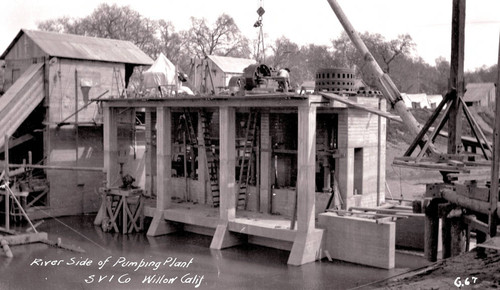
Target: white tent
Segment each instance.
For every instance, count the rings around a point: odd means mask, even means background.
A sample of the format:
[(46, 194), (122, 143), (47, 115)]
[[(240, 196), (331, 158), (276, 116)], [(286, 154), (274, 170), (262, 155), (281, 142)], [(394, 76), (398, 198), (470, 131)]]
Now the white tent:
[(144, 88), (148, 89), (161, 87), (163, 92), (171, 93), (173, 91), (177, 90), (178, 82), (176, 66), (161, 53), (155, 61), (150, 68), (143, 73), (144, 83)]
[(419, 94), (410, 94), (402, 93), (401, 95), (405, 104), (407, 108), (431, 108), (431, 106), (428, 101), (427, 99), (427, 95), (425, 93)]

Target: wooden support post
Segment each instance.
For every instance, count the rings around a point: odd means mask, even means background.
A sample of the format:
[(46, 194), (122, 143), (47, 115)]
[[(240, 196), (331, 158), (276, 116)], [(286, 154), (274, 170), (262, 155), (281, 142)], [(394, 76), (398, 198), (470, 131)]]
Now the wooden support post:
[(496, 98), (495, 123), (494, 132), (493, 161), (491, 173), (490, 199), (489, 197), (490, 202), (489, 215), (488, 214), (489, 235), (492, 237), (496, 236), (497, 232), (497, 211), (499, 186), (499, 182), (500, 150), (500, 40), (499, 42), (498, 68), (497, 79)]
[(147, 233), (148, 236), (156, 236), (171, 233), (177, 231), (178, 227), (173, 223), (165, 221), (163, 214), (163, 211), (171, 207), (172, 190), (172, 145), (171, 141), (172, 129), (172, 120), (171, 109), (166, 107), (157, 107), (157, 197), (156, 208), (151, 225), (150, 226)]
[(450, 74), (449, 90), (455, 88), (458, 93), (450, 105), (450, 108), (448, 124), (448, 153), (453, 154), (460, 153), (462, 126), (461, 118), (462, 114), (461, 103), (459, 99), (463, 97), (464, 93), (464, 51), (465, 29), (465, 18), (466, 0), (453, 0), (452, 28)]
[(208, 177), (206, 155), (205, 142), (204, 138), (203, 129), (202, 112), (198, 110), (197, 115), (197, 141), (198, 147), (197, 151), (198, 165), (198, 181), (200, 181), (202, 187), (202, 191), (198, 194), (196, 198), (200, 204), (207, 204), (207, 191), (210, 187), (209, 183), (207, 184)]
[[(0, 180), (0, 182), (5, 175), (5, 182), (9, 183), (9, 143), (9, 136), (6, 134), (4, 137), (4, 144), (5, 148), (4, 153), (5, 167), (1, 176)], [(10, 229), (10, 213), (9, 202), (10, 204), (9, 196), (6, 191), (6, 194), (4, 195), (5, 209), (5, 227), (8, 232)]]
[(265, 213), (270, 213), (271, 207), (271, 163), (272, 154), (271, 150), (270, 123), (270, 115), (269, 111), (262, 111), (260, 117), (260, 175), (260, 197), (259, 201), (260, 205), (260, 212)]
[(438, 244), (439, 228), (439, 219), (437, 206), (438, 202), (434, 199), (424, 199), (425, 223), (424, 238), (425, 242), (424, 247), (425, 256), (427, 260), (433, 262), (437, 261)]
[(43, 155), (46, 165), (50, 164), (50, 125), (48, 125), (50, 122), (50, 69), (49, 58), (48, 56), (44, 58), (44, 104), (45, 114), (44, 121), (46, 125), (43, 131), (43, 147), (44, 145)]
[(465, 252), (466, 246), (466, 233), (467, 227), (462, 220), (462, 218), (458, 216), (459, 217), (454, 217), (450, 218), (450, 231), (452, 239), (451, 242), (451, 257), (457, 256)]
[(226, 107), (221, 107), (219, 112), (220, 122), (220, 174), (219, 178), (220, 194), (220, 209), (219, 207), (220, 220), (210, 246), (211, 249), (221, 249), (237, 245), (243, 242), (242, 237), (234, 233), (229, 232), (228, 227), (228, 222), (235, 219), (236, 213), (236, 180), (235, 175), (236, 153), (235, 143), (236, 125), (236, 116), (234, 108)]
[(6, 134), (4, 136), (4, 153), (5, 169), (5, 174), (6, 180), (9, 180), (9, 166), (8, 166), (10, 161), (9, 158), (9, 142), (10, 136)]
[[(382, 123), (381, 118), (382, 117), (378, 116), (377, 121), (377, 196), (376, 205), (380, 207), (381, 189), (382, 191), (381, 182), (381, 156), (382, 152), (381, 148), (382, 136), (381, 137), (382, 131)], [(382, 101), (380, 97), (378, 100), (378, 109), (382, 111)]]
[(301, 265), (306, 263), (315, 261), (319, 256), (319, 252), (323, 235), (323, 230), (315, 229), (315, 171), (316, 149), (316, 106), (302, 106), (298, 108), (298, 130), (297, 167), (298, 171), (297, 178), (297, 232), (287, 264), (296, 265)]
[(152, 108), (145, 108), (145, 142), (146, 146), (145, 151), (145, 189), (146, 195), (151, 196), (153, 191), (153, 162), (152, 153), (153, 147), (152, 140), (153, 132), (152, 115), (151, 117), (152, 112)]
[[(75, 75), (74, 73), (75, 83), (75, 111), (74, 115), (75, 121), (74, 127), (75, 129), (75, 166), (78, 167), (79, 159), (79, 139), (78, 110), (78, 87), (79, 89), (78, 82), (78, 72), (75, 68)], [(76, 178), (76, 184), (78, 187), (79, 183), (79, 174), (77, 173), (75, 174)], [(82, 201), (82, 207), (83, 205), (83, 200)], [(83, 195), (82, 198), (83, 199)]]
[(452, 229), (452, 223), (450, 218), (444, 217), (442, 219), (442, 257), (443, 259), (448, 258), (452, 256), (452, 232), (451, 227)]
[[(103, 112), (103, 138), (104, 160), (104, 169), (106, 173), (106, 187), (112, 187), (118, 178), (119, 174), (118, 161), (118, 147), (117, 124), (117, 116), (116, 109), (104, 105)], [(103, 200), (97, 215), (94, 221), (94, 225), (99, 226), (101, 225), (103, 220), (106, 216), (106, 210), (105, 203)]]

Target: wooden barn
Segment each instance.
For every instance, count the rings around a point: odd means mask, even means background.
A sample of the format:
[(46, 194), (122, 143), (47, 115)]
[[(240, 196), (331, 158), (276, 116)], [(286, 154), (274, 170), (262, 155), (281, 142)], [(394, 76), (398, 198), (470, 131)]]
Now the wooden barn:
[[(10, 176), (18, 181), (19, 191), (29, 192), (27, 203), (29, 214), (33, 217), (68, 215), (97, 211), (100, 202), (98, 192), (103, 176), (103, 131), (101, 110), (93, 99), (103, 97), (110, 98), (122, 95), (136, 66), (149, 65), (154, 61), (131, 42), (48, 32), (36, 31), (22, 29), (0, 57), (5, 63), (4, 95), (0, 99), (0, 152), (9, 147), (7, 154), (3, 151), (4, 159), (14, 165), (9, 166)], [(24, 162), (32, 165), (30, 170), (16, 165)], [(136, 167), (141, 165), (138, 157)], [(40, 165), (40, 169), (33, 168)]]

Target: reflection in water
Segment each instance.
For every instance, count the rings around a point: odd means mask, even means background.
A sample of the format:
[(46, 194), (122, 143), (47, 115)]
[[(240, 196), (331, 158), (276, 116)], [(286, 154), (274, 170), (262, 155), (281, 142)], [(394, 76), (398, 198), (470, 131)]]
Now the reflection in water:
[(87, 253), (77, 253), (41, 244), (35, 244), (11, 247), (15, 258), (10, 259), (0, 256), (0, 289), (205, 289), (348, 289), (400, 273), (404, 270), (421, 266), (426, 263), (419, 257), (397, 255), (396, 264), (398, 268), (390, 271), (351, 264), (338, 261), (330, 262), (324, 260), (298, 267), (286, 265), (289, 252), (251, 245), (240, 246), (218, 251), (209, 249), (211, 237), (181, 232), (159, 237), (147, 237), (144, 233), (124, 235), (113, 233), (103, 233), (99, 227), (93, 227), (93, 216), (76, 216), (47, 220), (38, 229), (48, 233), (50, 239), (56, 240), (59, 236), (64, 244), (80, 247)]

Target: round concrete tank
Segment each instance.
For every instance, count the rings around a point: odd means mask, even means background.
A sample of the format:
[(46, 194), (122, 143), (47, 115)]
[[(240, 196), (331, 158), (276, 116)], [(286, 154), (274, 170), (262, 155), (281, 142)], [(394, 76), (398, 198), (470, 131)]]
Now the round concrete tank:
[(316, 90), (321, 91), (333, 92), (340, 93), (355, 94), (354, 85), (355, 79), (354, 70), (346, 68), (324, 68), (318, 70), (316, 74), (316, 81), (315, 79)]

